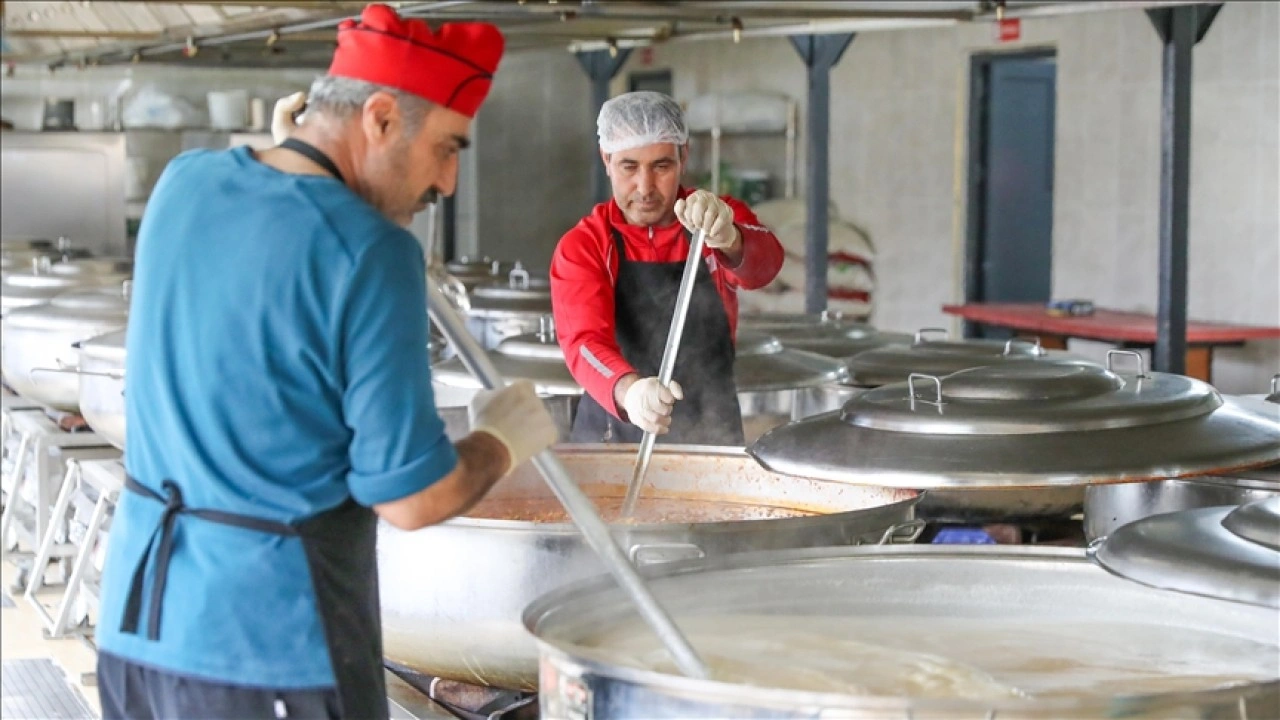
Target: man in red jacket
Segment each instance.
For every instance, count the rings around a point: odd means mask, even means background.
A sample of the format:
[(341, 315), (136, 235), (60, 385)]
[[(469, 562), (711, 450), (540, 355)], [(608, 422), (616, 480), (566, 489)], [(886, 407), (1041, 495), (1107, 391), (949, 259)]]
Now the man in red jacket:
[[(612, 185), (613, 199), (598, 205), (560, 240), (551, 263), (551, 293), (559, 341), (572, 375), (586, 389), (570, 435), (573, 442), (639, 442), (644, 432), (657, 432), (665, 443), (742, 445), (743, 431), (733, 372), (738, 288), (753, 289), (767, 285), (781, 269), (784, 253), (780, 243), (742, 201), (679, 185), (688, 155), (688, 132), (681, 109), (669, 96), (652, 92), (632, 92), (606, 102), (597, 118), (600, 152)], [(663, 388), (657, 377), (693, 232), (706, 231), (706, 240), (672, 382)]]

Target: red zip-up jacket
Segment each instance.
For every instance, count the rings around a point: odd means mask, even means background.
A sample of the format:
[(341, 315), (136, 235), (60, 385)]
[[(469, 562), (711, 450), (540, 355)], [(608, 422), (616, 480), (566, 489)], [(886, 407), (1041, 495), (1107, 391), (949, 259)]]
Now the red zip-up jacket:
[[(561, 238), (551, 261), (550, 276), (552, 303), (558, 338), (571, 374), (602, 407), (620, 418), (613, 391), (618, 380), (635, 370), (623, 357), (615, 336), (615, 287), (619, 264), (610, 228), (616, 228), (623, 236), (626, 259), (643, 262), (685, 262), (689, 248), (683, 226), (677, 221), (666, 227), (629, 226), (614, 199), (600, 204)], [(735, 339), (738, 316), (737, 288), (756, 289), (769, 284), (781, 269), (785, 253), (777, 237), (761, 223), (747, 205), (729, 196), (722, 197), (732, 210), (743, 241), (743, 259), (737, 268), (727, 268), (727, 258), (721, 253), (704, 247), (703, 253), (728, 317), (731, 335)], [(679, 197), (685, 198), (694, 190), (680, 187)]]

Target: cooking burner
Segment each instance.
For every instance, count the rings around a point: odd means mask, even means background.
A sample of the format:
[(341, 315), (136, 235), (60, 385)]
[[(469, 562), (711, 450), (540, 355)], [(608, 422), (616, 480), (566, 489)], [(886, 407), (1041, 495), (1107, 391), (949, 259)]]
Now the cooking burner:
[(450, 714), (462, 720), (536, 720), (539, 716), (537, 694), (478, 686), (426, 675), (388, 659), (384, 659), (384, 667), (413, 688), (425, 695)]

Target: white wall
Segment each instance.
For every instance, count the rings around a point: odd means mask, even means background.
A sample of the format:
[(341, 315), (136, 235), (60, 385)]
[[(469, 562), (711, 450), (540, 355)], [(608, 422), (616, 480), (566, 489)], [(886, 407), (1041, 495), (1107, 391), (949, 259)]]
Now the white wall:
[[(969, 56), (976, 52), (1052, 47), (1058, 59), (1053, 296), (1090, 298), (1103, 307), (1154, 313), (1156, 307), (1161, 45), (1144, 12), (1126, 10), (1023, 22), (1023, 41), (998, 46), (989, 25), (860, 34), (832, 73), (831, 194), (841, 213), (867, 229), (877, 249), (876, 323), (886, 328), (909, 329), (949, 322), (940, 306), (962, 299), (965, 157)], [(1280, 187), (1278, 183), (1280, 123), (1280, 4), (1228, 2), (1194, 55), (1189, 311), (1191, 319), (1280, 326)], [(804, 105), (805, 69), (786, 39), (756, 39), (736, 44), (675, 43), (655, 48), (651, 69), (672, 68), (676, 98), (737, 89), (787, 92)], [(1216, 353), (1215, 383), (1226, 392), (1261, 392), (1271, 374), (1280, 371), (1280, 344), (1270, 340)], [(634, 53), (615, 85), (624, 90), (626, 72), (642, 69)], [(1101, 347), (1081, 342), (1080, 352), (1096, 355)]]

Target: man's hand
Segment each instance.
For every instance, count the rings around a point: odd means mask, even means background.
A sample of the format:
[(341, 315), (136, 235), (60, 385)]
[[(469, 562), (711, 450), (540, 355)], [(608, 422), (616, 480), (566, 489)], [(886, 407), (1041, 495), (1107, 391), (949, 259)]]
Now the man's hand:
[(706, 231), (705, 245), (732, 257), (740, 256), (742, 242), (741, 235), (734, 222), (732, 209), (722, 200), (711, 192), (699, 189), (686, 197), (676, 201), (674, 211), (681, 224), (692, 232)]
[(298, 92), (278, 100), (274, 106), (271, 127), (272, 139), (277, 145), (290, 136), (298, 128), (293, 116), (305, 107), (307, 98), (305, 92)]
[(508, 474), (521, 464), (556, 442), (558, 434), (554, 421), (542, 401), (536, 394), (533, 384), (527, 381), (518, 381), (500, 390), (477, 393), (470, 403), (469, 412), (473, 432), (484, 432), (498, 439), (508, 452), (509, 462), (504, 475)]
[(626, 415), (625, 419), (645, 432), (660, 435), (666, 434), (669, 430), (675, 400), (683, 399), (683, 391), (678, 382), (672, 381), (669, 386), (663, 387), (655, 376), (632, 381), (623, 394), (622, 406)]

